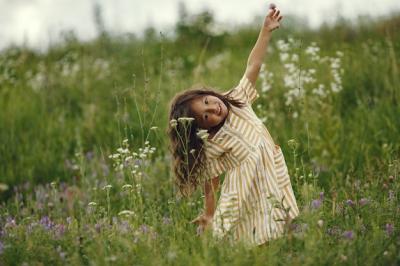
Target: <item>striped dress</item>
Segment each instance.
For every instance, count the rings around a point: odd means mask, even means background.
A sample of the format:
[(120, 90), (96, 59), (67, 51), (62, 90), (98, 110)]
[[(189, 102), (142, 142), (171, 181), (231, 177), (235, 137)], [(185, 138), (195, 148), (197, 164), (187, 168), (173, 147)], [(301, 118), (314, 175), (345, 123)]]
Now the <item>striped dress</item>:
[(233, 105), (227, 116), (224, 124), (216, 134), (205, 143), (206, 166), (204, 176), (207, 180), (225, 173), (225, 178), (221, 188), (221, 192), (212, 221), (212, 227), (213, 237), (224, 238), (235, 241), (242, 241), (253, 246), (262, 244), (283, 234), (287, 216), (292, 219), (298, 216), (299, 212), (285, 161), (280, 146), (275, 144), (267, 129), (254, 112), (251, 106), (254, 101), (260, 96), (245, 75), (238, 85), (230, 91), (232, 97), (246, 103), (246, 107), (238, 108)]

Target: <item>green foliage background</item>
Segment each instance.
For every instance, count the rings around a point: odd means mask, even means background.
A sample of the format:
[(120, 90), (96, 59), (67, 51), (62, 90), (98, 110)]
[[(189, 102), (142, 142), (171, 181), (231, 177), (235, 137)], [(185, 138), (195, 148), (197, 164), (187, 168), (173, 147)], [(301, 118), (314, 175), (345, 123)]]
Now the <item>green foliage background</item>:
[[(214, 32), (215, 22), (211, 12), (189, 15), (183, 10), (173, 33), (158, 34), (156, 29), (148, 28), (142, 39), (132, 35), (114, 35), (104, 30), (101, 20), (97, 21), (100, 34), (97, 39), (87, 42), (78, 41), (73, 32), (65, 33), (63, 42), (52, 45), (45, 54), (23, 47), (9, 47), (0, 53), (0, 183), (9, 187), (0, 193), (2, 198), (1, 225), (6, 226), (6, 217), (14, 217), (19, 225), (11, 228), (13, 235), (1, 239), (6, 247), (0, 262), (18, 265), (24, 261), (43, 262), (47, 264), (107, 264), (112, 261), (122, 264), (134, 261), (138, 264), (263, 264), (267, 261), (274, 264), (324, 264), (339, 263), (355, 265), (399, 263), (399, 238), (398, 175), (400, 151), (400, 32), (400, 17), (396, 15), (379, 19), (361, 18), (354, 24), (342, 19), (332, 26), (324, 25), (312, 31), (299, 19), (288, 17), (281, 28), (274, 33), (265, 63), (268, 70), (278, 76), (285, 75), (276, 48), (276, 40), (292, 38), (300, 42), (299, 53), (312, 42), (317, 43), (323, 55), (334, 55), (336, 51), (343, 51), (343, 90), (331, 98), (329, 104), (315, 105), (306, 99), (293, 106), (284, 105), (285, 86), (278, 84), (258, 99), (256, 113), (274, 112), (274, 117), (265, 123), (275, 140), (283, 149), (295, 192), (304, 213), (298, 220), (311, 227), (306, 235), (278, 240), (266, 250), (257, 249), (244, 254), (241, 245), (231, 249), (213, 242), (207, 237), (199, 239), (193, 236), (195, 229), (186, 222), (197, 214), (202, 204), (199, 192), (189, 201), (175, 199), (176, 189), (173, 185), (166, 130), (170, 100), (174, 94), (197, 83), (207, 84), (222, 92), (236, 85), (244, 73), (247, 57), (258, 35), (260, 20), (226, 31)], [(134, 201), (125, 200), (118, 187), (128, 181), (111, 168), (112, 162), (108, 157), (127, 138), (132, 147), (142, 147), (147, 139), (158, 150), (144, 167), (143, 194)], [(134, 208), (138, 216), (128, 221), (134, 229), (149, 223), (159, 235), (157, 239), (142, 237), (133, 245), (131, 235), (122, 233), (116, 221), (109, 223), (122, 209)], [(60, 239), (38, 229), (28, 233), (27, 224), (46, 215), (61, 225), (69, 217), (67, 237)], [(356, 240), (350, 241), (324, 236), (323, 229), (314, 226), (317, 219), (323, 219), (326, 226), (340, 225), (357, 233)], [(309, 209), (309, 202), (323, 190), (329, 201), (317, 213)], [(368, 208), (346, 209), (343, 199), (359, 200), (362, 196), (373, 200)], [(206, 66), (209, 60), (220, 53), (229, 53), (229, 57), (217, 69)], [(93, 226), (100, 221), (111, 224), (97, 236)], [(394, 224), (395, 234), (387, 238), (384, 228), (387, 223)], [(99, 207), (94, 213), (87, 213), (88, 201), (95, 201)], [(294, 152), (286, 142), (294, 138), (299, 145)], [(167, 225), (160, 222), (165, 216), (172, 217), (173, 223)], [(101, 188), (107, 184), (114, 185), (107, 195)], [(394, 199), (388, 201), (387, 190), (395, 191)], [(369, 233), (361, 235), (361, 224), (365, 225)], [(42, 202), (39, 198), (40, 192), (48, 198)], [(293, 111), (299, 111), (299, 117), (293, 118)], [(339, 205), (341, 209), (340, 216), (335, 213)], [(65, 251), (67, 259), (60, 255), (61, 250)], [(326, 76), (320, 75), (316, 78), (323, 81)], [(68, 201), (69, 193), (75, 196)], [(156, 125), (158, 130), (149, 130)]]

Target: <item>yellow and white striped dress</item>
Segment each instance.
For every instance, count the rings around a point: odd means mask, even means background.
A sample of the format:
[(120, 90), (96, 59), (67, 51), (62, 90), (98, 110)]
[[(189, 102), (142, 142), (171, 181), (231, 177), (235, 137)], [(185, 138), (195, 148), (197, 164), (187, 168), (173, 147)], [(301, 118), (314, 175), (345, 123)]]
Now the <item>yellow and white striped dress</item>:
[(259, 245), (283, 235), (286, 215), (292, 219), (298, 216), (299, 212), (285, 161), (280, 146), (276, 145), (267, 129), (254, 112), (250, 105), (260, 96), (245, 75), (236, 87), (232, 89), (231, 97), (246, 102), (246, 107), (239, 108), (232, 106), (223, 126), (205, 145), (206, 165), (205, 178), (212, 178), (220, 175), (225, 172), (225, 179), (221, 187), (221, 192), (212, 221), (213, 236), (220, 238), (226, 237), (235, 241), (242, 241), (251, 245)]

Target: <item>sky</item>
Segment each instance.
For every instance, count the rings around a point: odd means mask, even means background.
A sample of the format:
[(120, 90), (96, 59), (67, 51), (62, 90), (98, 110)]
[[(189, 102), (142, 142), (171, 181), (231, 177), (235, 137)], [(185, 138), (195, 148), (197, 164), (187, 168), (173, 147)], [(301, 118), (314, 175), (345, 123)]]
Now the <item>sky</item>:
[[(97, 3), (102, 7), (105, 26), (107, 30), (118, 33), (131, 32), (140, 35), (147, 26), (153, 26), (159, 31), (168, 31), (176, 23), (178, 16), (178, 5), (180, 1), (184, 3), (189, 13), (196, 13), (205, 9), (212, 10), (218, 23), (224, 24), (237, 24), (251, 22), (258, 15), (266, 14), (270, 2), (257, 0), (157, 0), (0, 0), (0, 50), (11, 44), (23, 45), (42, 50), (59, 40), (61, 30), (74, 30), (79, 39), (88, 40), (95, 37), (97, 33), (93, 17), (93, 6)], [(311, 27), (317, 27), (324, 21), (333, 22), (338, 15), (350, 19), (354, 19), (359, 15), (381, 16), (400, 11), (400, 0), (303, 0), (299, 1), (293, 0), (272, 1), (281, 11), (282, 16), (292, 14), (306, 18)]]

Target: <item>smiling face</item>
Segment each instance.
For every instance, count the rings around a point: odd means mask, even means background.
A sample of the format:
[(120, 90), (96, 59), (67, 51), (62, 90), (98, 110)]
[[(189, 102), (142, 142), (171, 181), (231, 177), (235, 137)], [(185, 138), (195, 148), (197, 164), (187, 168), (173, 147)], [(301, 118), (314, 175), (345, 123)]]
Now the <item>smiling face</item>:
[(204, 129), (209, 129), (218, 125), (223, 122), (226, 117), (228, 113), (228, 109), (222, 100), (215, 96), (209, 95), (202, 95), (190, 101), (190, 107), (194, 114), (197, 122), (200, 127)]

